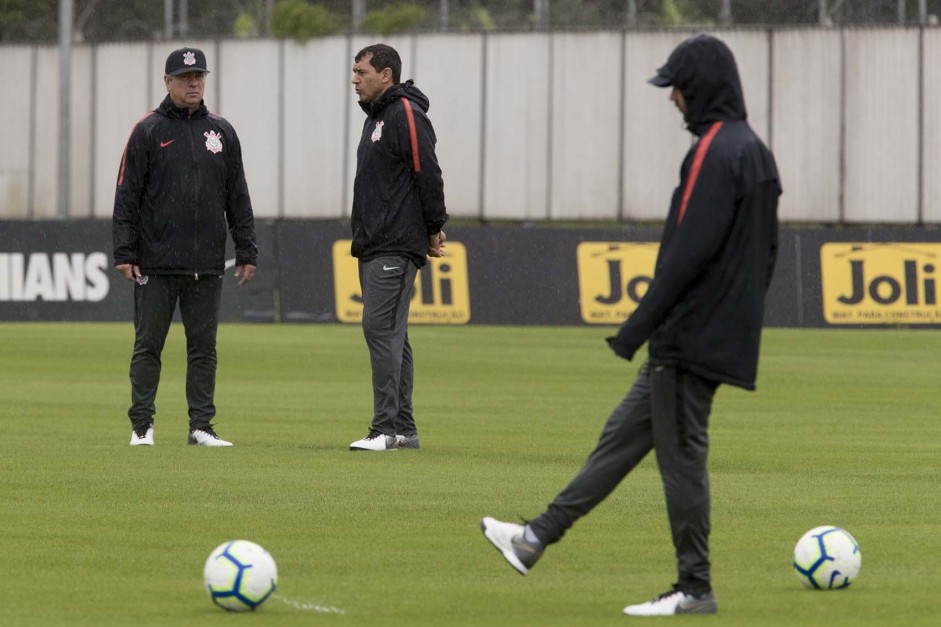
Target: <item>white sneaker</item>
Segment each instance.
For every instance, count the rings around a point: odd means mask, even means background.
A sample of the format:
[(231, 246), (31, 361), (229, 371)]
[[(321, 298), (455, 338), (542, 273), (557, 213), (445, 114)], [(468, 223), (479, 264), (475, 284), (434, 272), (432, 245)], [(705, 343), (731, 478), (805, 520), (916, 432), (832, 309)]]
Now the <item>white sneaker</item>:
[(190, 431), (187, 444), (210, 447), (228, 447), (233, 446), (233, 443), (221, 439), (214, 431), (211, 425), (202, 429), (198, 429)]
[(484, 517), (480, 523), (480, 527), (487, 539), (503, 556), (508, 563), (522, 575), (526, 575), (542, 555), (544, 548), (541, 544), (528, 542), (524, 537), (525, 529), (524, 525), (500, 521), (490, 517)]
[(140, 427), (133, 430), (131, 435), (130, 446), (154, 446), (154, 430), (152, 424), (149, 424), (144, 427)]
[(645, 603), (624, 607), (623, 614), (634, 616), (666, 616), (680, 614), (690, 614), (695, 613), (712, 614), (717, 612), (717, 606), (714, 595), (711, 591), (699, 597), (674, 589), (659, 596), (653, 600)]
[(397, 450), (397, 440), (395, 435), (385, 435), (377, 431), (370, 429), (369, 433), (363, 438), (354, 442), (349, 445), (349, 450), (359, 450), (380, 451)]

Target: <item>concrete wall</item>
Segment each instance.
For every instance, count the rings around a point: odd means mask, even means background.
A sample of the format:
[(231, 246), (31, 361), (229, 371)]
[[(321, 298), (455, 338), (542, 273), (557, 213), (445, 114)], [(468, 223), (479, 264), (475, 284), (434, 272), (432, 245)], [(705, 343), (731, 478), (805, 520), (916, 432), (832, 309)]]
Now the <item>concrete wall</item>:
[[(430, 99), (451, 215), (492, 220), (662, 220), (690, 138), (664, 91), (647, 85), (646, 80), (688, 32), (587, 32), (395, 36), (385, 39), (404, 56), (403, 78), (413, 78)], [(895, 28), (834, 30), (808, 29), (719, 32), (737, 55), (751, 123), (776, 153), (783, 180), (782, 219), (789, 222), (940, 224), (941, 215), (941, 125), (934, 114), (941, 107), (941, 29)], [(353, 53), (375, 40), (355, 35), (307, 41), (235, 40), (185, 42), (205, 49), (212, 71), (205, 90), (208, 107), (229, 119), (240, 135), (256, 216), (342, 219), (348, 215), (356, 146), (363, 119), (349, 82)], [(73, 59), (71, 217), (107, 217), (111, 215), (115, 179), (124, 144), (134, 123), (163, 99), (162, 67), (167, 53), (183, 42), (77, 45)], [(55, 218), (58, 162), (58, 66), (55, 46), (0, 46), (0, 146), (0, 219)]]

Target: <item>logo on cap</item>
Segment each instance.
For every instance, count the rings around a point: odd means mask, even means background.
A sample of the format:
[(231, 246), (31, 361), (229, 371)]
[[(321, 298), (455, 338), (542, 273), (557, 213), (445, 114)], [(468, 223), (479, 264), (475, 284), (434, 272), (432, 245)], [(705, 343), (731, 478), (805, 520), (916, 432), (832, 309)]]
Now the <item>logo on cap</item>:
[(196, 64), (195, 53), (192, 51), (188, 51), (183, 53), (183, 59), (184, 65), (190, 66)]

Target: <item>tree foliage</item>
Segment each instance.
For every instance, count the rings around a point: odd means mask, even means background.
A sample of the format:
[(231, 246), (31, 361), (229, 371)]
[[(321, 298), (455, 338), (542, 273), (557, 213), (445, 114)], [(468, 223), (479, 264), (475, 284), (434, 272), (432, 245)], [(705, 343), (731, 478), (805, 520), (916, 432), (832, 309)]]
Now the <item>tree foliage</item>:
[(22, 41), (55, 39), (57, 31), (57, 5), (56, 0), (0, 0), (0, 41)]
[(312, 5), (300, 0), (282, 0), (273, 5), (270, 31), (273, 36), (280, 38), (292, 38), (298, 40), (304, 40), (310, 38), (335, 34), (340, 31), (341, 27), (340, 21), (327, 9), (321, 5)]
[[(307, 37), (348, 31), (351, 21), (351, 0), (280, 0), (268, 15), (271, 2), (264, 0), (189, 0), (186, 33), (177, 24), (173, 38), (203, 38), (238, 36), (268, 36)], [(628, 25), (628, 5), (635, 7), (632, 24), (641, 27), (697, 26), (718, 24), (724, 0), (549, 0), (549, 24), (552, 29), (619, 28)], [(76, 41), (104, 41), (154, 39), (164, 38), (164, 0), (74, 0), (75, 36)], [(468, 32), (486, 30), (529, 30), (535, 25), (535, 0), (447, 0), (447, 30)], [(373, 33), (440, 29), (443, 0), (364, 0), (367, 12), (361, 28)], [(57, 38), (57, 0), (0, 0), (0, 42), (53, 41)], [(820, 21), (819, 0), (731, 0), (733, 25), (778, 25), (815, 24)], [(909, 25), (918, 21), (918, 0), (827, 0), (828, 20), (834, 24), (897, 24), (901, 12)], [(941, 15), (941, 0), (926, 0), (929, 14)], [(179, 0), (172, 0), (175, 11), (179, 11)]]
[(386, 35), (391, 33), (424, 30), (430, 26), (425, 9), (421, 6), (414, 4), (397, 4), (387, 8), (371, 10), (367, 12), (362, 21), (361, 28), (362, 32), (375, 33)]

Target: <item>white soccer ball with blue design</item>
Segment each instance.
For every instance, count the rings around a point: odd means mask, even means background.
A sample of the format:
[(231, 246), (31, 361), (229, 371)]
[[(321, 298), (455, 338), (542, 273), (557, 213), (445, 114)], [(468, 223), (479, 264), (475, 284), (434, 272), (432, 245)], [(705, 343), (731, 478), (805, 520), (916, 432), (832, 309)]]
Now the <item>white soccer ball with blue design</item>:
[(851, 534), (844, 529), (834, 526), (820, 526), (810, 530), (801, 537), (795, 546), (793, 566), (799, 578), (807, 588), (826, 590), (847, 588), (857, 577), (861, 567), (861, 555), (859, 544)]
[(217, 605), (227, 610), (234, 611), (256, 610), (275, 590), (277, 585), (277, 569), (274, 559), (265, 549), (256, 543), (245, 540), (234, 540), (224, 543), (213, 550), (206, 562), (204, 569), (204, 582), (212, 601)]

